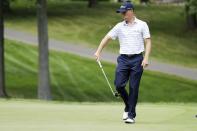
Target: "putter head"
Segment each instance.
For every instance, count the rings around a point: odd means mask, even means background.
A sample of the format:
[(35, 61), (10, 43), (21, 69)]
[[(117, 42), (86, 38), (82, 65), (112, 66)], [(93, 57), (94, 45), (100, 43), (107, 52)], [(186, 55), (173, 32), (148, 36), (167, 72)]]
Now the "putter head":
[(119, 93), (117, 91), (116, 93), (115, 91), (114, 96), (118, 98), (119, 97)]

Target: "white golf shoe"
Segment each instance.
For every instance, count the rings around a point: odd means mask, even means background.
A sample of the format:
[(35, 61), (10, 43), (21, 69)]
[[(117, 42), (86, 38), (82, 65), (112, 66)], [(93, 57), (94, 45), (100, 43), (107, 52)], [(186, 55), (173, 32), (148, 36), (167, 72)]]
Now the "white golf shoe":
[(127, 118), (125, 121), (125, 123), (131, 124), (135, 123), (135, 120), (132, 118)]
[(123, 115), (122, 119), (125, 120), (128, 118), (128, 112), (124, 112)]

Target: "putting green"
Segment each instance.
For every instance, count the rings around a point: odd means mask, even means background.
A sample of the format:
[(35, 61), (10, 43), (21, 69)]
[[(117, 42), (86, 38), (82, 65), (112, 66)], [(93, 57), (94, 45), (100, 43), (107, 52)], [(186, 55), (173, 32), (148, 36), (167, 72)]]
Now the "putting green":
[(0, 99), (0, 131), (64, 131), (128, 131), (191, 131), (197, 131), (197, 119), (195, 116), (197, 113), (197, 104), (182, 104), (172, 103), (168, 104), (162, 103), (163, 104), (142, 103), (138, 104), (137, 109), (138, 116), (137, 116), (135, 124), (125, 124), (121, 119), (122, 113), (122, 109), (123, 105), (120, 103), (80, 103), (58, 102), (52, 102), (25, 100), (8, 100)]

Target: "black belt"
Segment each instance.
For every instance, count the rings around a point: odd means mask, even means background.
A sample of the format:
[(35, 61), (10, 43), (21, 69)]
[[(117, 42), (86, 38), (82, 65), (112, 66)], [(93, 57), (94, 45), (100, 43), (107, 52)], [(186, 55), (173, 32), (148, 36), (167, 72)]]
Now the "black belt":
[(142, 53), (138, 54), (121, 54), (121, 56), (132, 57), (142, 55)]

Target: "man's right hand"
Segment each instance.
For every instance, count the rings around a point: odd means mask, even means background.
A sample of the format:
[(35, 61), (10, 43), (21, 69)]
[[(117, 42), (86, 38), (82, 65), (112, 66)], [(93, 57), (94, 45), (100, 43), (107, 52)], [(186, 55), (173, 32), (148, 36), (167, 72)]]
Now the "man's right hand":
[(99, 60), (100, 58), (100, 53), (96, 52), (94, 54), (96, 60)]

